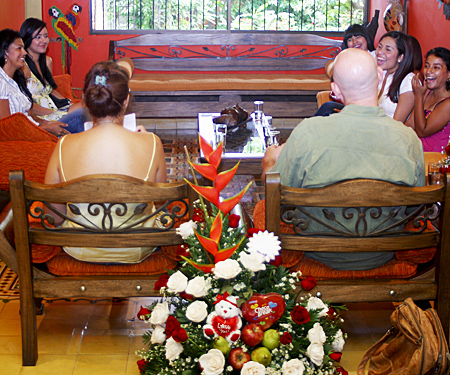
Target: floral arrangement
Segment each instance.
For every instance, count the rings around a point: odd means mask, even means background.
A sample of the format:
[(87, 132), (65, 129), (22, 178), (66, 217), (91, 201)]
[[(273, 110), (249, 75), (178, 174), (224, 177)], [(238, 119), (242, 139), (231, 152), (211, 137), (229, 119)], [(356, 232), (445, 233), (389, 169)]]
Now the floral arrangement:
[(345, 337), (340, 328), (343, 321), (338, 314), (341, 307), (331, 307), (318, 298), (310, 296), (297, 301), (295, 292), (299, 285), (306, 290), (312, 289), (317, 283), (312, 276), (301, 280), (301, 272), (291, 273), (281, 265), (280, 242), (273, 233), (252, 229), (246, 232), (239, 216), (230, 213), (248, 189), (249, 185), (233, 198), (221, 200), (220, 193), (233, 177), (238, 165), (226, 172), (217, 173), (222, 153), (222, 144), (215, 150), (200, 136), (200, 146), (208, 163), (204, 164), (189, 163), (193, 169), (214, 182), (213, 186), (209, 187), (190, 184), (200, 197), (196, 203), (194, 219), (182, 224), (177, 230), (186, 243), (178, 248), (182, 261), (178, 270), (162, 275), (154, 287), (162, 294), (161, 300), (139, 310), (138, 318), (147, 322), (151, 327), (144, 337), (144, 342), (149, 349), (136, 351), (142, 359), (137, 362), (141, 375), (190, 375), (199, 374), (208, 375), (231, 374), (253, 375), (274, 374), (287, 375), (348, 373), (339, 365)]

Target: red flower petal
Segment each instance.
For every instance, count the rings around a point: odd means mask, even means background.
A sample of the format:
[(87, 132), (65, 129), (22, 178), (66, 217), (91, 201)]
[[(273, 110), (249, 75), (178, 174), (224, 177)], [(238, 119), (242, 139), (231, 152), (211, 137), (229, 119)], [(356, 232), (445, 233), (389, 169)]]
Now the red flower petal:
[(172, 336), (175, 341), (178, 342), (183, 342), (187, 341), (188, 337), (187, 333), (184, 328), (180, 328), (175, 332), (174, 332)]
[(204, 155), (207, 161), (209, 162), (209, 158), (213, 150), (212, 146), (199, 134), (199, 142), (200, 148)]
[(146, 367), (149, 362), (145, 361), (147, 360), (142, 359), (138, 361), (137, 362), (138, 368), (141, 373), (143, 373), (145, 371)]
[(238, 162), (232, 169), (219, 173), (216, 177), (214, 181), (214, 186), (216, 187), (219, 192), (223, 190), (226, 185), (231, 181), (234, 176), (236, 172), (240, 162)]
[(208, 161), (215, 169), (217, 169), (221, 161), (223, 146), (222, 141), (218, 146), (210, 155)]
[(329, 356), (333, 361), (340, 362), (342, 355), (342, 353), (338, 352), (331, 352)]
[(282, 336), (280, 337), (280, 341), (283, 345), (287, 345), (291, 343), (292, 343), (293, 340), (291, 335), (287, 332), (284, 332)]
[(166, 287), (167, 286), (167, 282), (169, 278), (169, 276), (166, 272), (165, 274), (162, 274), (156, 282), (154, 288), (155, 291), (159, 291), (162, 287)]
[(218, 190), (214, 187), (210, 187), (198, 186), (193, 184), (187, 180), (185, 180), (196, 192), (209, 201), (217, 207), (219, 207), (219, 194)]
[(211, 273), (213, 268), (215, 267), (215, 264), (200, 264), (193, 261), (188, 258), (184, 257), (181, 258), (190, 264), (194, 267), (201, 271), (205, 273)]
[(277, 267), (279, 267), (280, 266), (282, 262), (282, 258), (281, 255), (277, 255), (274, 260), (270, 261), (269, 263)]
[(215, 218), (211, 226), (210, 234), (210, 238), (217, 244), (219, 243), (221, 237), (223, 225), (222, 221), (223, 219), (222, 214), (219, 212), (217, 216)]
[(256, 228), (249, 228), (247, 231), (246, 236), (249, 238), (253, 236), (254, 234), (259, 232), (264, 231), (264, 230)]
[(310, 320), (310, 315), (308, 311), (305, 307), (296, 305), (294, 308), (291, 312), (291, 316), (294, 322), (298, 324), (304, 324), (309, 322)]
[(225, 215), (229, 213), (236, 205), (242, 198), (244, 194), (245, 194), (252, 183), (251, 181), (242, 191), (233, 197), (225, 200), (221, 202), (219, 202), (219, 208), (224, 214)]
[(151, 312), (148, 308), (141, 306), (141, 307), (137, 315), (138, 319), (141, 320), (146, 320), (147, 316), (151, 314)]
[(218, 251), (215, 256), (215, 263), (228, 259), (239, 247), (242, 243), (246, 237), (244, 235), (237, 244), (230, 248), (223, 249)]
[(343, 375), (348, 375), (348, 373), (343, 367), (339, 367), (335, 370), (337, 370), (337, 372)]
[(191, 166), (199, 173), (206, 178), (212, 181), (214, 181), (217, 175), (217, 171), (215, 167), (210, 164), (200, 164), (190, 163)]
[(303, 290), (308, 291), (314, 288), (317, 284), (317, 282), (315, 278), (311, 276), (308, 276), (307, 278), (301, 281), (301, 286)]
[(238, 215), (234, 214), (230, 214), (229, 217), (229, 227), (233, 228), (237, 228), (239, 224), (240, 218), (242, 218)]
[[(188, 245), (184, 244), (181, 244), (177, 249), (177, 253), (176, 251), (177, 256), (182, 257), (182, 256), (187, 257), (191, 256), (190, 255), (189, 249)], [(167, 285), (167, 281), (166, 280), (166, 284), (165, 287)], [(155, 283), (155, 287), (156, 289), (156, 285)]]
[(216, 241), (210, 238), (201, 235), (196, 231), (194, 229), (194, 232), (201, 245), (202, 245), (204, 249), (210, 253), (215, 256), (216, 255), (218, 251), (218, 247)]

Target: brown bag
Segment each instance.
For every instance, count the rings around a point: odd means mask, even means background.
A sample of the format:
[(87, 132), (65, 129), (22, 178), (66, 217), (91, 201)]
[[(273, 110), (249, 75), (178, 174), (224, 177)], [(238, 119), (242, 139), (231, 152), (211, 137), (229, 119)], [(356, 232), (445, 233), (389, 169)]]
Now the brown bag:
[(390, 319), (393, 326), (384, 336), (365, 353), (358, 367), (357, 375), (365, 375), (366, 364), (369, 360), (368, 375), (385, 375), (389, 374), (402, 375), (439, 375), (448, 374), (449, 361), (450, 357), (447, 342), (438, 316), (435, 310), (430, 308), (424, 311), (415, 305), (411, 298), (408, 298), (392, 312)]

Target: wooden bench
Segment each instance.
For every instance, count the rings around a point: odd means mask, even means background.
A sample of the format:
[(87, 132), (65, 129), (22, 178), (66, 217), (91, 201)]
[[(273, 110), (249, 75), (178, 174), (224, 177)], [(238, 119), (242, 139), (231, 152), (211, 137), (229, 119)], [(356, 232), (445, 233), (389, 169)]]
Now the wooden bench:
[[(434, 300), (447, 338), (449, 338), (450, 320), (450, 241), (449, 237), (450, 213), (450, 174), (446, 175), (444, 184), (421, 187), (406, 187), (375, 180), (351, 180), (320, 188), (293, 188), (281, 185), (279, 173), (269, 172), (266, 176), (265, 228), (280, 236), (282, 250), (317, 252), (352, 252), (395, 251), (395, 259), (382, 267), (366, 271), (337, 271), (303, 256), (294, 269), (302, 272), (304, 277), (311, 275), (321, 279), (310, 292), (301, 291), (298, 298), (310, 293), (331, 302), (369, 302), (402, 301), (409, 297), (415, 300)], [(323, 211), (325, 218), (317, 217), (314, 207), (339, 208), (341, 214)], [(405, 218), (397, 214), (399, 205), (411, 207), (410, 216)], [(386, 217), (380, 214), (379, 207), (389, 207), (391, 222), (385, 223)], [(316, 226), (315, 233), (307, 233), (312, 223)], [(355, 216), (359, 218), (356, 224), (351, 224), (348, 220)], [(401, 270), (408, 270), (409, 276), (399, 276)], [(297, 212), (302, 212), (301, 219)]]
[(196, 117), (199, 112), (219, 112), (225, 107), (238, 103), (244, 108), (253, 112), (253, 100), (263, 100), (265, 112), (275, 117), (309, 117), (316, 112), (316, 92), (330, 89), (330, 80), (323, 69), (328, 61), (336, 56), (340, 51), (341, 41), (316, 35), (292, 32), (264, 33), (266, 32), (242, 33), (223, 32), (187, 34), (165, 32), (148, 34), (127, 39), (110, 42), (110, 60), (124, 60), (131, 75), (130, 87), (134, 95), (133, 111), (140, 117)]

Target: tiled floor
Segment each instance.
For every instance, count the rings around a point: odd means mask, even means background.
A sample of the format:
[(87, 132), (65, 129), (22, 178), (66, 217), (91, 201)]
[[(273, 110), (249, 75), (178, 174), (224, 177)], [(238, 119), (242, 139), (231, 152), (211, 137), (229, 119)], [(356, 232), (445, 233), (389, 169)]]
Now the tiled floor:
[[(11, 375), (96, 375), (138, 375), (136, 350), (143, 347), (141, 336), (148, 326), (134, 317), (141, 306), (149, 303), (150, 299), (130, 299), (125, 301), (113, 302), (103, 300), (89, 301), (55, 301), (46, 303), (44, 316), (38, 316), (38, 333), (39, 360), (36, 367), (21, 367), (21, 348), (19, 302), (16, 298), (6, 303), (0, 301), (0, 374)], [(380, 338), (389, 327), (389, 317), (393, 309), (392, 304), (381, 304), (348, 304), (348, 311), (343, 314), (345, 321), (343, 329), (349, 336), (345, 346), (341, 364), (351, 374), (356, 374), (357, 367), (363, 354), (368, 347)], [(196, 133), (197, 119), (139, 119), (138, 123), (161, 136), (167, 138)], [(274, 125), (278, 128), (292, 128), (299, 123), (300, 119), (274, 119)], [(248, 195), (250, 200), (255, 200), (251, 196), (254, 192)]]
[[(56, 301), (45, 304), (45, 315), (38, 317), (38, 336), (39, 358), (36, 367), (21, 367), (21, 346), (19, 304), (18, 300), (13, 300), (6, 303), (0, 301), (0, 373), (7, 375), (117, 375), (139, 375), (136, 361), (140, 358), (135, 355), (135, 350), (144, 348), (141, 336), (148, 326), (135, 318), (140, 306), (149, 303), (150, 299), (139, 298), (118, 302), (113, 302), (98, 300), (93, 303), (85, 300), (76, 302)], [(392, 304), (378, 304), (348, 304), (348, 311), (343, 314), (344, 322), (343, 329), (349, 336), (345, 346), (341, 364), (352, 375), (356, 375), (356, 371), (363, 354), (389, 327), (389, 317), (393, 309)]]

